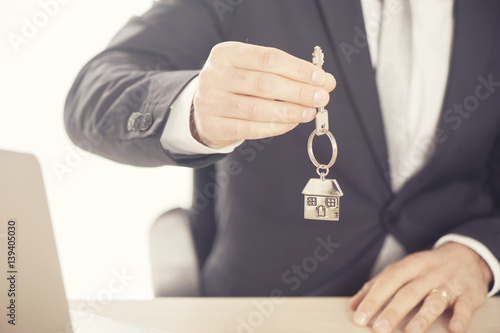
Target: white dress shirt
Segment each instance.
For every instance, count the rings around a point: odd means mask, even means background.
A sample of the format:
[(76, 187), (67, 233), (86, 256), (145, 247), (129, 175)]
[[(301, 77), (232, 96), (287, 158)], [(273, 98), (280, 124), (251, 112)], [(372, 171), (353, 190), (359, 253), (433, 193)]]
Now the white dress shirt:
[[(403, 185), (425, 165), (434, 148), (433, 141), (441, 110), (448, 76), (454, 25), (453, 12), (454, 0), (410, 0), (412, 23), (412, 62), (409, 99), (407, 130), (412, 145), (403, 156), (389, 156), (398, 160), (398, 168), (391, 170), (393, 192), (397, 192)], [(186, 154), (203, 154), (230, 153), (244, 141), (220, 149), (213, 149), (200, 143), (192, 137), (190, 130), (190, 110), (199, 78), (194, 78), (184, 89), (172, 105), (170, 115), (161, 138), (163, 148), (173, 153)], [(382, 5), (380, 0), (361, 0), (366, 31), (372, 65), (376, 70), (380, 26), (384, 19), (390, 19), (391, 12), (381, 13)], [(487, 296), (492, 296), (500, 290), (500, 263), (486, 246), (472, 238), (456, 234), (449, 234), (442, 237), (436, 242), (435, 247), (451, 241), (460, 243), (469, 247), (475, 251), (486, 261), (493, 273), (495, 283)], [(406, 253), (401, 243), (391, 235), (387, 235), (371, 273), (373, 277), (386, 266), (404, 257)]]

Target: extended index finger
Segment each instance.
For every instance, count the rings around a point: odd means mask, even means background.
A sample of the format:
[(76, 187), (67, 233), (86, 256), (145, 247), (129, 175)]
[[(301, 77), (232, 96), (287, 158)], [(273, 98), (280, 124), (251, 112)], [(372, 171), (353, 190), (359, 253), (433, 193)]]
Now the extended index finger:
[(234, 42), (228, 46), (226, 58), (234, 67), (242, 69), (272, 73), (297, 81), (320, 86), (327, 84), (331, 85), (335, 82), (326, 82), (331, 80), (332, 76), (327, 76), (325, 72), (309, 62), (291, 55), (286, 52), (276, 48), (259, 46)]

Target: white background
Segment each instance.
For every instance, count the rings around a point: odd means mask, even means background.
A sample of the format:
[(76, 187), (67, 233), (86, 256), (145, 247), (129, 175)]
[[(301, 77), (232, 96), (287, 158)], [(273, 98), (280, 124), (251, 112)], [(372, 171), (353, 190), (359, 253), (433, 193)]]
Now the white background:
[[(112, 294), (114, 299), (139, 299), (153, 297), (149, 259), (148, 230), (155, 218), (167, 209), (178, 206), (189, 206), (192, 182), (190, 170), (176, 167), (140, 168), (123, 165), (89, 154), (83, 155), (76, 150), (66, 135), (63, 122), (63, 107), (66, 95), (79, 70), (95, 55), (103, 49), (118, 30), (134, 15), (139, 15), (148, 9), (153, 1), (147, 0), (67, 0), (44, 23), (41, 4), (38, 0), (0, 0), (0, 149), (13, 150), (34, 153), (41, 161), (68, 299), (95, 299), (104, 295), (113, 276), (113, 271), (124, 272), (134, 277), (122, 292)], [(40, 28), (15, 49), (9, 40), (13, 33), (21, 36), (25, 18), (33, 23), (35, 17)], [(67, 166), (66, 173), (57, 175), (54, 168), (62, 165)], [(41, 0), (42, 3), (53, 3), (57, 0)]]

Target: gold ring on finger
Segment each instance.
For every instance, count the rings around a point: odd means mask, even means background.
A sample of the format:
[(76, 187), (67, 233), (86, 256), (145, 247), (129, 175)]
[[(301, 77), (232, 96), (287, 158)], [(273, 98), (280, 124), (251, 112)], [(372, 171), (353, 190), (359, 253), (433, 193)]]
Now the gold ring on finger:
[(452, 301), (452, 298), (450, 294), (445, 290), (443, 289), (435, 288), (430, 291), (429, 295), (435, 294), (439, 294), (442, 298), (446, 300), (449, 305)]

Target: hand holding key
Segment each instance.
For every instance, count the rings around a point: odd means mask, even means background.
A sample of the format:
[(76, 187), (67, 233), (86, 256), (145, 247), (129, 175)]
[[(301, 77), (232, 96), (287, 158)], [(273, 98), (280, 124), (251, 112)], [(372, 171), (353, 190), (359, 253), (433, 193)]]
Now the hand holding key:
[(220, 148), (241, 140), (266, 138), (283, 134), (296, 127), (299, 123), (308, 122), (316, 117), (316, 109), (326, 106), (329, 101), (329, 93), (337, 86), (333, 76), (307, 61), (295, 57), (281, 50), (235, 42), (225, 42), (215, 46), (200, 74), (194, 101), (194, 124), (192, 124), (192, 133), (199, 141), (212, 148)]

